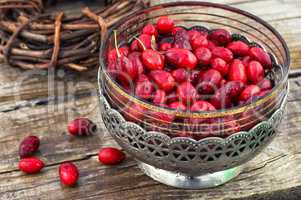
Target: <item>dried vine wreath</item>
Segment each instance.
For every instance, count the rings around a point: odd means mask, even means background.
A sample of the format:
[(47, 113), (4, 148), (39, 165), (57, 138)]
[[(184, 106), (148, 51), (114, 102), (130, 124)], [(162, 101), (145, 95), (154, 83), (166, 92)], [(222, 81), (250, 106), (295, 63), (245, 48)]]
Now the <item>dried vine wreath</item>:
[(107, 28), (126, 15), (146, 5), (145, 1), (122, 0), (114, 1), (107, 1), (107, 6), (98, 10), (93, 11), (87, 7), (82, 9), (80, 14), (76, 16), (69, 16), (61, 12), (55, 14), (47, 11), (47, 6), (54, 1), (50, 1), (36, 0), (0, 0), (0, 60), (2, 59), (11, 65), (27, 69), (46, 69), (52, 67), (64, 67), (79, 71), (85, 71), (98, 65), (98, 51), (102, 35)]

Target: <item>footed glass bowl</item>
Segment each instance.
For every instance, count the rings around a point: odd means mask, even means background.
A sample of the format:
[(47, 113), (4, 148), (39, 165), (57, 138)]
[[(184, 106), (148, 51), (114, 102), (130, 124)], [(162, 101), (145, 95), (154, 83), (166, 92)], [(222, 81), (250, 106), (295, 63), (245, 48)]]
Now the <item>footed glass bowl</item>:
[[(288, 92), (288, 73), (290, 60), (288, 47), (277, 31), (258, 17), (244, 11), (224, 5), (200, 2), (179, 2), (156, 6), (137, 12), (122, 20), (109, 31), (101, 47), (99, 76), (100, 102), (103, 121), (109, 132), (124, 150), (138, 160), (140, 168), (149, 176), (158, 181), (176, 187), (194, 189), (214, 187), (223, 184), (237, 176), (241, 171), (242, 165), (257, 155), (276, 135), (278, 126), (283, 116)], [(186, 27), (199, 26), (207, 27), (208, 29), (221, 28), (229, 30), (234, 38), (243, 40), (263, 48), (269, 53), (273, 61), (273, 68), (269, 75), (276, 82), (273, 90), (260, 99), (256, 99), (250, 104), (228, 109), (206, 112), (182, 112), (156, 106), (135, 97), (132, 93), (121, 88), (111, 77), (107, 70), (107, 52), (114, 48), (114, 39), (113, 30), (118, 30), (118, 41), (125, 42), (129, 40), (139, 32), (146, 23), (156, 21), (161, 15), (166, 15), (175, 20), (177, 25)], [(142, 106), (144, 111), (138, 114), (139, 118), (134, 118), (130, 115), (133, 111), (132, 104)], [(162, 115), (174, 115), (178, 120), (171, 123), (157, 117), (158, 113)], [(193, 120), (206, 123), (191, 124)]]

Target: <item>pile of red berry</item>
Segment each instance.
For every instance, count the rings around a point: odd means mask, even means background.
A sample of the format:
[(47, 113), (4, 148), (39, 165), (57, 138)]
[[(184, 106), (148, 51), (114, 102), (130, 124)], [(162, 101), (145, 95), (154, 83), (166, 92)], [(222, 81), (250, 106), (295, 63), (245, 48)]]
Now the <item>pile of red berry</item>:
[[(27, 174), (32, 174), (40, 172), (45, 166), (44, 162), (40, 158), (33, 156), (39, 150), (40, 144), (40, 139), (36, 136), (28, 136), (21, 141), (19, 148), (19, 152), (20, 160), (18, 166), (20, 170)], [(68, 130), (71, 135), (76, 136), (87, 136), (93, 134), (97, 129), (96, 125), (90, 120), (86, 118), (77, 118), (68, 124)], [(77, 166), (71, 162), (61, 163), (58, 170), (60, 180), (64, 185), (69, 186), (73, 186), (77, 183), (79, 176), (79, 172)], [(98, 154), (99, 162), (105, 165), (116, 165), (122, 162), (125, 158), (125, 154), (118, 149), (110, 147), (106, 147), (101, 149)]]
[[(273, 86), (273, 82), (267, 75), (271, 69), (273, 64), (270, 56), (267, 52), (258, 46), (236, 38), (226, 30), (220, 29), (209, 30), (200, 26), (196, 26), (189, 29), (179, 26), (175, 26), (174, 21), (167, 16), (163, 16), (158, 19), (157, 24), (146, 24), (141, 31), (140, 35), (131, 39), (129, 43), (119, 47), (115, 31), (115, 47), (108, 52), (107, 61), (107, 69), (113, 78), (125, 90), (140, 99), (156, 105), (178, 110), (195, 112), (229, 108), (249, 103), (256, 98), (260, 98), (269, 92)], [(131, 114), (128, 118), (134, 117), (139, 119), (139, 114), (143, 113), (143, 107), (133, 104), (130, 109)]]

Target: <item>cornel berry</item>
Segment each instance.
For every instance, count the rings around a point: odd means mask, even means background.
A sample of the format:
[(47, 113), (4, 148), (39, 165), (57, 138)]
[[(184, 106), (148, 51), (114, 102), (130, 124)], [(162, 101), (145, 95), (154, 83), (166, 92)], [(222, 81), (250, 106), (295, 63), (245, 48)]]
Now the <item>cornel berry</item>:
[[(115, 34), (115, 49), (110, 50), (107, 57), (108, 69), (113, 68), (131, 79), (135, 93), (135, 97), (151, 104), (180, 112), (199, 112), (230, 108), (246, 104), (267, 94), (274, 87), (274, 81), (269, 75), (273, 64), (269, 53), (259, 46), (248, 42), (243, 36), (239, 37), (237, 33), (231, 34), (228, 30), (221, 28), (210, 30), (200, 26), (186, 28), (181, 26), (177, 26), (173, 20), (167, 16), (161, 16), (155, 24), (147, 23), (135, 37), (131, 38), (130, 43), (123, 42), (124, 46), (118, 47)], [(146, 120), (150, 122), (186, 122), (171, 113), (164, 113), (158, 110), (147, 113), (147, 108), (135, 103), (130, 103), (125, 108), (123, 113), (126, 119), (135, 122)], [(124, 89), (128, 88), (121, 77), (111, 75)], [(188, 120), (191, 123), (201, 123), (201, 120)]]

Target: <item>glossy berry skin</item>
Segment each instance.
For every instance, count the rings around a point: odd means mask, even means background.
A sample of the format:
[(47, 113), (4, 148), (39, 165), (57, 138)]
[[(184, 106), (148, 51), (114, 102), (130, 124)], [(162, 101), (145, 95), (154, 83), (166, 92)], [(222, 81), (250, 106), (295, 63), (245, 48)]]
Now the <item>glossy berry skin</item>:
[[(109, 51), (108, 56), (108, 60), (109, 64), (111, 62), (116, 62), (117, 58), (118, 58), (117, 54), (117, 50), (115, 49), (113, 49)], [(121, 56), (128, 56), (129, 52), (129, 47), (125, 46), (121, 47), (118, 49)]]
[(201, 47), (207, 47), (208, 45), (208, 41), (206, 37), (201, 35), (194, 37), (191, 41), (192, 50), (193, 48), (194, 50)]
[(247, 75), (246, 68), (240, 60), (236, 59), (235, 59), (230, 66), (229, 70), (228, 79), (230, 81), (240, 81), (244, 83), (247, 83)]
[(175, 26), (172, 30), (171, 33), (171, 35), (175, 36), (178, 31), (181, 30), (186, 30), (184, 28), (179, 26)]
[(188, 71), (182, 68), (178, 68), (180, 69), (173, 70), (171, 73), (173, 77), (177, 83), (181, 83), (187, 80), (189, 75)]
[(180, 84), (177, 89), (177, 93), (179, 100), (180, 101), (187, 105), (188, 104), (189, 104), (195, 100), (196, 100), (197, 94), (197, 92), (193, 85), (189, 82), (184, 82)]
[(219, 58), (214, 58), (216, 59), (212, 59), (211, 62), (212, 69), (214, 69), (220, 72), (223, 77), (224, 77), (228, 74), (229, 68), (229, 66), (223, 59)]
[(188, 82), (189, 82), (194, 85), (196, 85), (198, 83), (201, 76), (203, 72), (198, 70), (191, 70), (188, 77)]
[(143, 120), (144, 116), (145, 108), (144, 108), (138, 104), (134, 103), (128, 105), (127, 106), (123, 111), (123, 113), (126, 119), (133, 122), (138, 122), (142, 120)]
[(105, 165), (115, 165), (119, 164), (124, 160), (126, 156), (125, 155), (121, 150), (114, 148), (110, 147), (106, 147), (101, 149), (98, 154), (98, 158), (101, 163)]
[(181, 102), (174, 102), (172, 103), (168, 106), (172, 109), (174, 109), (179, 111), (182, 110), (180, 111), (185, 111), (186, 110), (186, 106)]
[(257, 85), (259, 86), (261, 90), (268, 90), (272, 89), (273, 86), (271, 81), (269, 79), (265, 78), (264, 79), (260, 81)]
[(153, 48), (151, 46), (151, 38), (152, 36), (148, 34), (141, 34), (138, 38), (143, 44), (143, 45), (139, 42), (137, 40), (138, 44), (140, 51), (146, 50), (143, 48), (149, 49)]
[(175, 35), (174, 38), (174, 46), (172, 47), (177, 48), (191, 50), (192, 50), (191, 44), (190, 44), (189, 40), (189, 36), (186, 30), (184, 29), (180, 30), (178, 30)]
[(141, 50), (139, 44), (140, 43), (136, 40), (132, 41), (132, 42), (130, 46), (130, 50), (133, 51), (140, 51)]
[(161, 51), (165, 51), (172, 48), (172, 44), (170, 43), (161, 43), (159, 47), (160, 52)]
[(211, 94), (213, 93), (219, 88), (221, 80), (222, 80), (222, 76), (221, 76), (220, 72), (214, 69), (208, 69), (203, 75), (201, 81), (198, 86), (198, 90), (203, 94)]
[(167, 61), (171, 64), (179, 68), (193, 69), (195, 68), (197, 63), (197, 59), (195, 55), (190, 51), (185, 49), (173, 48), (168, 50), (167, 50), (165, 54)]
[(190, 111), (194, 112), (207, 111), (211, 111), (215, 110), (215, 107), (213, 105), (206, 101), (199, 100), (195, 102), (194, 102), (190, 109)]
[(164, 70), (154, 70), (150, 72), (150, 77), (152, 78), (159, 88), (165, 91), (169, 91), (173, 89), (175, 87), (176, 83), (172, 75), (168, 72)]
[(148, 78), (148, 77), (143, 74), (141, 74), (138, 78), (136, 82), (135, 93), (135, 94), (138, 98), (145, 99), (150, 99), (152, 96), (153, 90), (154, 92), (154, 87), (152, 83)]
[(148, 50), (143, 51), (142, 55), (142, 59), (143, 63), (147, 69), (152, 70), (158, 70), (163, 69), (164, 65), (164, 61), (161, 55), (156, 51), (150, 49), (146, 49)]
[(212, 52), (212, 57), (215, 58), (220, 58), (224, 60), (229, 63), (230, 62), (231, 62), (233, 58), (233, 54), (229, 49), (222, 47), (217, 47), (213, 49)]
[(143, 27), (142, 32), (143, 34), (154, 35), (156, 37), (158, 36), (158, 32), (156, 28), (153, 24), (149, 23)]
[(158, 20), (156, 26), (157, 30), (158, 28), (159, 33), (164, 34), (168, 33), (172, 31), (174, 27), (174, 23), (172, 19), (171, 19), (167, 16), (161, 16)]
[(29, 136), (25, 138), (24, 138), (22, 142), (20, 143), (19, 150), (19, 154), (20, 158), (24, 158), (32, 156), (39, 148), (40, 142), (39, 138), (35, 136)]
[(141, 58), (141, 54), (142, 56), (141, 52), (133, 51), (135, 52), (131, 52), (128, 56), (128, 58), (131, 62), (133, 66), (136, 71), (137, 75), (142, 74), (144, 72), (144, 68)]
[(244, 56), (242, 59), (242, 63), (246, 66), (250, 65), (249, 64), (252, 60), (253, 59), (249, 56)]
[(210, 38), (208, 39), (215, 41), (218, 45), (223, 46), (229, 43), (230, 41), (231, 43), (231, 35), (227, 30), (221, 29), (217, 29), (215, 30), (214, 30), (210, 33), (208, 37)]
[(79, 173), (77, 168), (75, 164), (68, 162), (70, 163), (64, 163), (60, 165), (59, 170), (59, 175), (61, 183), (62, 183), (67, 186), (74, 186), (76, 184), (79, 177)]
[(155, 105), (160, 105), (165, 103), (166, 101), (166, 92), (163, 90), (160, 89), (156, 90), (154, 95), (153, 102)]
[(216, 109), (226, 108), (230, 107), (235, 100), (240, 94), (245, 87), (245, 85), (243, 82), (239, 81), (229, 81), (219, 89), (218, 90), (211, 99), (210, 102)]
[(207, 48), (211, 50), (209, 51), (211, 51), (218, 46), (213, 42), (210, 40), (208, 40), (208, 44)]
[(212, 54), (210, 50), (208, 48), (204, 47), (200, 47), (195, 50), (195, 55), (197, 58), (199, 64), (202, 65), (206, 65), (210, 64), (211, 58), (212, 58)]
[(122, 56), (117, 58), (116, 67), (116, 69), (118, 73), (118, 79), (122, 82), (127, 84), (136, 78), (138, 74), (138, 69), (136, 65), (133, 65), (132, 60), (125, 56)]
[(78, 136), (84, 136), (89, 135), (93, 133), (97, 130), (97, 126), (92, 121), (87, 118), (76, 118), (75, 120), (71, 121), (68, 125), (68, 131), (71, 135)]
[(252, 47), (249, 51), (249, 53), (250, 57), (258, 61), (262, 64), (265, 69), (270, 69), (272, 66), (272, 62), (270, 57), (269, 54), (262, 49), (258, 47)]
[(38, 173), (44, 166), (44, 162), (38, 158), (34, 157), (30, 157), (28, 158), (24, 158), (19, 161), (19, 169), (25, 173), (30, 174)]
[(249, 46), (245, 43), (241, 41), (234, 41), (230, 43), (227, 46), (227, 48), (231, 50), (234, 55), (241, 56), (245, 56), (249, 54)]
[(258, 93), (260, 93), (261, 90), (260, 89), (257, 85), (250, 85), (246, 87), (242, 92), (239, 97), (239, 100), (242, 101), (246, 101), (250, 99), (255, 97)]
[[(190, 107), (190, 111), (193, 112), (210, 111), (211, 111), (215, 110), (214, 106), (210, 103), (206, 101), (199, 100), (195, 102), (194, 102), (192, 106)], [(202, 118), (191, 118), (189, 119), (190, 123), (197, 124), (203, 123), (207, 121), (206, 119)]]
[(260, 82), (262, 79), (263, 81), (264, 75), (264, 69), (261, 64), (257, 61), (252, 61), (248, 64), (247, 69), (247, 75), (248, 79), (251, 83), (256, 84)]

